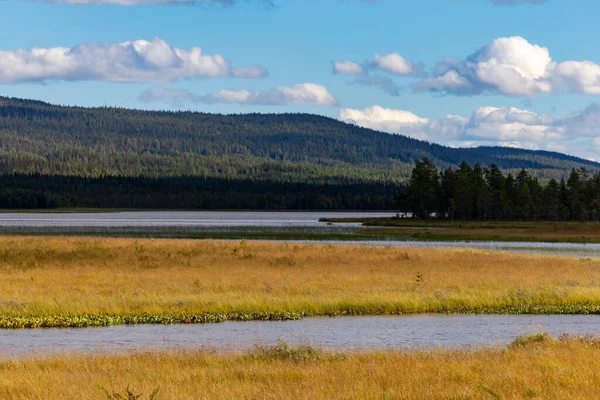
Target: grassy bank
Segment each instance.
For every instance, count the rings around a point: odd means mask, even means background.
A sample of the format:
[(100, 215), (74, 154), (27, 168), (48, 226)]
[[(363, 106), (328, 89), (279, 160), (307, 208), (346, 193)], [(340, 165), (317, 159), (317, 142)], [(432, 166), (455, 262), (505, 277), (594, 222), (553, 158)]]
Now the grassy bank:
[(325, 219), (324, 222), (341, 223), (361, 223), (365, 226), (373, 227), (382, 229), (370, 229), (367, 233), (374, 236), (381, 235), (399, 236), (415, 240), (446, 241), (494, 241), (539, 242), (594, 243), (600, 243), (600, 222), (529, 222), (457, 221), (420, 220), (389, 218), (346, 218), (344, 219)]
[(416, 313), (600, 313), (600, 260), (563, 257), (509, 254), (482, 250), (456, 249), (414, 249), (356, 246), (302, 245), (272, 243), (164, 240), (28, 237), (0, 237), (0, 328), (91, 326), (130, 323), (216, 322), (228, 319), (294, 319), (307, 316), (368, 315)]
[[(538, 222), (462, 222), (405, 220), (392, 218), (372, 219), (324, 219), (332, 224), (308, 227), (221, 227), (187, 226), (125, 227), (112, 226), (100, 227), (88, 226), (72, 227), (50, 226), (0, 226), (0, 235), (11, 236), (80, 236), (126, 238), (218, 239), (233, 240), (249, 239), (258, 240), (305, 240), (318, 241), (331, 240), (342, 241), (346, 240), (359, 241), (411, 240), (418, 241), (479, 241), (512, 242), (581, 243), (600, 243), (600, 223), (592, 223), (566, 222), (562, 223)], [(361, 223), (365, 226), (347, 226), (344, 222)]]
[(565, 337), (558, 341), (543, 335), (518, 340), (508, 347), (494, 349), (361, 353), (328, 353), (307, 346), (296, 348), (283, 344), (240, 354), (221, 355), (206, 351), (150, 353), (142, 352), (123, 355), (63, 355), (54, 357), (17, 360), (0, 359), (0, 396), (4, 399), (128, 399), (128, 394), (141, 395), (140, 399), (227, 399), (244, 398), (279, 399), (283, 398), (306, 399), (344, 399), (353, 398), (386, 399), (567, 399), (597, 399), (597, 389), (600, 385), (600, 346), (597, 339)]

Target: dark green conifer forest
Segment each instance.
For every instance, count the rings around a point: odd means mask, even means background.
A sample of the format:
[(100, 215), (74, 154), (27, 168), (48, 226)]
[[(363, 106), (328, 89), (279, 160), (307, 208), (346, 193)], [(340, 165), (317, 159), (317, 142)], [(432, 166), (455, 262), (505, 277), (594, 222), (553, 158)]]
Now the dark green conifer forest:
[(516, 178), (523, 168), (543, 186), (551, 179), (568, 179), (571, 170), (584, 168), (591, 173), (599, 171), (600, 164), (559, 153), (495, 147), (458, 149), (362, 128), (333, 119), (309, 114), (263, 114), (221, 115), (192, 112), (158, 112), (111, 108), (62, 107), (36, 101), (0, 97), (0, 208), (42, 208), (65, 207), (203, 209), (317, 209), (378, 210), (395, 208), (397, 188), (407, 182), (416, 160), (426, 157), (439, 169), (458, 168), (460, 163), (488, 165), (495, 164), (502, 173), (512, 173)]
[(511, 172), (505, 175), (495, 163), (483, 168), (479, 163), (472, 165), (463, 161), (457, 169), (448, 168), (440, 171), (428, 158), (417, 161), (407, 185), (399, 190), (398, 209), (402, 212), (421, 219), (436, 219), (491, 221), (523, 220), (528, 221), (600, 221), (600, 173), (591, 174), (586, 168), (572, 169), (566, 179), (551, 179), (543, 186), (538, 179), (523, 168), (514, 176)]

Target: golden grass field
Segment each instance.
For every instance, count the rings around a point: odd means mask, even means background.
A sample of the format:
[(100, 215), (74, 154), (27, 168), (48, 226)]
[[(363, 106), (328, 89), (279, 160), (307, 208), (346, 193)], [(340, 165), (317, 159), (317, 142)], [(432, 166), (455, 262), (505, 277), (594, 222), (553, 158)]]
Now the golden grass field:
[(177, 314), (212, 313), (238, 313), (251, 315), (258, 313), (297, 313), (301, 316), (318, 315), (448, 312), (598, 312), (600, 308), (600, 260), (550, 256), (509, 254), (483, 250), (455, 249), (412, 249), (357, 246), (299, 245), (278, 243), (165, 240), (29, 237), (0, 237), (0, 319), (37, 316)]
[[(0, 323), (48, 318), (58, 326), (69, 326), (70, 319), (79, 316), (106, 316), (101, 324), (124, 323), (113, 316), (220, 315), (224, 318), (263, 318), (270, 313), (291, 313), (295, 316), (435, 312), (600, 312), (600, 260), (550, 256), (508, 254), (482, 250), (454, 249), (412, 249), (356, 246), (299, 245), (281, 243), (38, 237), (0, 237)], [(115, 355), (63, 355), (17, 359), (0, 358), (0, 399), (135, 399), (147, 399), (157, 389), (154, 399), (337, 399), (523, 399), (597, 399), (600, 385), (600, 340), (568, 338), (560, 341), (532, 340), (508, 348), (398, 352), (329, 353), (307, 347), (295, 348), (284, 345), (241, 353), (221, 354), (205, 351), (140, 352)], [(172, 319), (144, 319), (140, 322), (168, 322)]]
[(126, 389), (146, 400), (158, 388), (154, 400), (181, 399), (565, 399), (597, 399), (600, 386), (600, 346), (596, 339), (584, 340), (572, 338), (559, 341), (534, 343), (497, 349), (331, 354), (309, 349), (264, 349), (241, 354), (223, 355), (202, 351), (151, 353), (132, 353), (125, 355), (68, 355), (20, 360), (0, 360), (0, 399), (127, 399)]

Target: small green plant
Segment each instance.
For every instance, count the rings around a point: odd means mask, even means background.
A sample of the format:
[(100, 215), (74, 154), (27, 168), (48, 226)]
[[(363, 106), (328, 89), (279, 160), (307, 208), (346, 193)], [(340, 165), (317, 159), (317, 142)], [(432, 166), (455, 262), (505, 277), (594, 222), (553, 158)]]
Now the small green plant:
[(421, 272), (417, 272), (416, 277), (416, 282), (418, 283), (422, 283), (424, 280), (424, 276)]
[[(128, 386), (123, 393), (115, 392), (109, 392), (108, 390), (104, 389), (106, 395), (108, 400), (137, 400), (142, 398), (143, 393), (137, 394), (131, 389)], [(160, 388), (156, 388), (153, 392), (149, 394), (148, 399), (151, 400), (156, 400)]]
[(247, 245), (247, 241), (246, 239), (242, 239), (239, 245), (240, 246), (236, 246), (233, 248), (232, 255), (237, 256), (241, 255), (243, 251), (245, 252)]

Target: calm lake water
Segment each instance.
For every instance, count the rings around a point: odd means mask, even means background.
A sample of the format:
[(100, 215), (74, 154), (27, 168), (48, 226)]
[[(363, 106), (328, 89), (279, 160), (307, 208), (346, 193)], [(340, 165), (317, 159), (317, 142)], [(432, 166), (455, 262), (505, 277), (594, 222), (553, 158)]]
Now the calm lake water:
[(122, 352), (132, 350), (196, 349), (207, 348), (225, 351), (253, 349), (257, 344), (274, 345), (280, 337), (294, 345), (308, 344), (326, 349), (359, 350), (405, 349), (447, 347), (456, 348), (506, 345), (520, 335), (547, 332), (554, 336), (570, 333), (578, 335), (591, 334), (600, 335), (600, 316), (547, 315), (542, 316), (506, 315), (414, 315), (416, 316), (313, 318), (296, 321), (274, 322), (228, 322), (213, 324), (189, 325), (152, 325), (116, 326), (107, 328), (10, 330), (0, 331), (0, 356), (17, 357), (34, 354), (45, 355), (60, 352)]
[(394, 216), (395, 212), (254, 212), (184, 211), (180, 212), (151, 211), (147, 212), (84, 213), (0, 213), (0, 227), (148, 227), (281, 227), (310, 227), (325, 226), (328, 224), (318, 221), (322, 218), (341, 218), (390, 217)]

